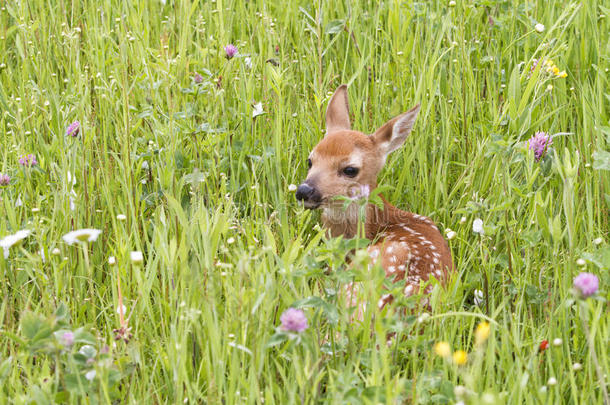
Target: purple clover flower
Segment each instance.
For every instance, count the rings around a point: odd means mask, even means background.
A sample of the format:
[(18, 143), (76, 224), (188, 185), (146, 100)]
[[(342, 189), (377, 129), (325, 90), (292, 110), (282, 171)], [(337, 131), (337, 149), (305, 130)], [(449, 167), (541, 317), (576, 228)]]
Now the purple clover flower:
[(543, 157), (547, 150), (550, 145), (552, 145), (552, 137), (545, 132), (539, 131), (533, 136), (528, 140), (529, 149), (533, 151), (535, 156), (535, 160), (538, 161)]
[(78, 121), (74, 121), (67, 127), (66, 131), (66, 135), (69, 136), (74, 137), (78, 136), (80, 129), (80, 122)]
[(224, 47), (225, 55), (225, 57), (230, 60), (231, 59), (235, 56), (237, 55), (238, 51), (237, 47), (232, 44), (229, 44)]
[(596, 275), (589, 273), (583, 272), (573, 279), (573, 285), (575, 289), (579, 294), (583, 298), (587, 298), (593, 295), (598, 291), (599, 285), (599, 281)]
[(299, 309), (289, 308), (281, 315), (280, 320), (282, 325), (281, 326), (284, 331), (287, 331), (300, 333), (304, 331), (308, 328), (307, 319), (303, 311)]
[(74, 333), (69, 331), (63, 334), (61, 338), (61, 341), (64, 346), (69, 347), (73, 345), (74, 341)]
[(4, 186), (9, 185), (11, 178), (9, 175), (0, 173), (0, 186)]
[(28, 155), (22, 155), (19, 159), (19, 164), (26, 167), (29, 167), (38, 165), (38, 161), (36, 159), (35, 155), (31, 154), (26, 154)]
[(194, 82), (197, 84), (199, 84), (203, 82), (204, 81), (204, 77), (199, 73), (195, 73), (193, 77)]

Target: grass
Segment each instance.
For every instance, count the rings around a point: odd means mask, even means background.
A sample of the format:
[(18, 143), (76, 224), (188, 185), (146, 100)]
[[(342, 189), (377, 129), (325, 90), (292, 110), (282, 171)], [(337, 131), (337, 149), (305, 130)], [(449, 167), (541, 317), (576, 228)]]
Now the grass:
[[(597, 374), (594, 355), (603, 374), (609, 369), (608, 274), (610, 267), (610, 204), (608, 87), (610, 10), (605, 2), (531, 1), (382, 2), (212, 1), (6, 1), (0, 9), (0, 173), (11, 175), (10, 185), (0, 187), (0, 238), (26, 228), (33, 232), (1, 262), (0, 401), (4, 403), (220, 403), (483, 403), (602, 403), (607, 376)], [(379, 182), (393, 188), (385, 196), (399, 207), (427, 216), (458, 234), (450, 243), (457, 271), (447, 288), (435, 287), (429, 318), (394, 308), (379, 314), (369, 310), (365, 324), (349, 322), (349, 312), (335, 293), (351, 274), (364, 280), (372, 303), (385, 291), (380, 272), (346, 271), (345, 256), (351, 241), (326, 239), (318, 224), (319, 214), (300, 209), (287, 186), (305, 178), (307, 155), (323, 134), (323, 112), (330, 93), (341, 83), (349, 83), (354, 127), (369, 132), (420, 101), (423, 107), (410, 139), (389, 160)], [(295, 340), (277, 332), (280, 314), (292, 305), (304, 308), (311, 327)], [(600, 276), (600, 293), (587, 300), (574, 300), (571, 280), (583, 270)], [(558, 135), (540, 163), (527, 148), (527, 141), (538, 130)], [(61, 236), (80, 227), (102, 229), (100, 238), (83, 246), (65, 244)], [(470, 354), (464, 367), (433, 354), (433, 345), (441, 340)], [(540, 66), (529, 73), (534, 59), (552, 59), (568, 76), (558, 79)], [(474, 327), (486, 318), (492, 325), (486, 344), (474, 345)], [(17, 161), (25, 153), (35, 154), (40, 165), (24, 169)], [(79, 137), (65, 136), (66, 127), (75, 120), (82, 122)], [(129, 342), (113, 340), (121, 326), (132, 328)], [(223, 46), (236, 44), (241, 55), (225, 60)], [(485, 236), (472, 232), (473, 219), (483, 219)], [(130, 262), (130, 251), (143, 251), (143, 264)], [(384, 344), (387, 332), (398, 332), (391, 347)], [(120, 296), (126, 308), (125, 321), (117, 312)], [(541, 341), (563, 340), (540, 352)], [(64, 332), (74, 331), (75, 344), (66, 344)], [(264, 114), (253, 117), (254, 104), (261, 102)], [(417, 297), (401, 303), (412, 308)]]

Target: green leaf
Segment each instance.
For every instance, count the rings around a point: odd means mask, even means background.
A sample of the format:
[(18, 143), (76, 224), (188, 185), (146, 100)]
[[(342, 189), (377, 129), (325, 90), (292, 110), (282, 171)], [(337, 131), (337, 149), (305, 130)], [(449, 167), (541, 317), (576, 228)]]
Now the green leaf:
[(593, 168), (597, 170), (610, 170), (610, 152), (601, 150), (602, 151), (597, 151), (593, 153), (593, 158), (594, 160), (593, 164)]
[(345, 21), (343, 20), (333, 20), (326, 25), (325, 32), (327, 34), (335, 34), (339, 33), (343, 31), (345, 25)]
[(311, 296), (302, 300), (297, 301), (293, 303), (292, 307), (297, 308), (312, 308), (321, 310), (321, 311), (332, 325), (337, 325), (339, 318), (338, 309), (333, 305), (328, 303), (319, 297), (315, 296)]

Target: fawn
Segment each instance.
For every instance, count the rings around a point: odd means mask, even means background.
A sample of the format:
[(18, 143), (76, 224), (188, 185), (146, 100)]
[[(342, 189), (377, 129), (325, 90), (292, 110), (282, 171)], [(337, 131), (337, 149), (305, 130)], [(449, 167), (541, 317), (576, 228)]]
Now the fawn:
[[(358, 224), (358, 206), (354, 202), (346, 207), (335, 200), (339, 196), (354, 197), (354, 192), (363, 188), (373, 190), (377, 185), (377, 175), (385, 164), (387, 156), (402, 145), (411, 131), (419, 111), (419, 105), (387, 122), (370, 136), (351, 129), (346, 85), (341, 85), (330, 99), (326, 113), (326, 133), (323, 139), (315, 146), (308, 159), (309, 170), (306, 180), (297, 187), (296, 197), (308, 209), (323, 208), (322, 221), (331, 236), (355, 237)], [(387, 277), (397, 281), (406, 279), (404, 294), (408, 296), (420, 291), (420, 286), (433, 276), (443, 284), (447, 280), (448, 272), (453, 270), (452, 258), (448, 245), (435, 225), (429, 218), (397, 209), (382, 197), (383, 207), (372, 204), (367, 204), (364, 228), (366, 238), (374, 242), (367, 248), (372, 264), (380, 263)], [(352, 307), (357, 304), (355, 293), (359, 286), (353, 283), (347, 286), (348, 301)], [(377, 305), (381, 309), (393, 300), (391, 294), (384, 294)], [(358, 312), (361, 319), (363, 312), (361, 307)]]

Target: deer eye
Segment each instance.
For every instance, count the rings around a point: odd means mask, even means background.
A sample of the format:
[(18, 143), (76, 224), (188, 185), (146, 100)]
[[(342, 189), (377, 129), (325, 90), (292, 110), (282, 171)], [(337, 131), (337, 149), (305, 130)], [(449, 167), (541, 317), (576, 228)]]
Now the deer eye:
[(359, 170), (358, 168), (350, 166), (346, 167), (342, 170), (342, 173), (348, 177), (354, 177), (358, 174)]
[(311, 159), (307, 159), (308, 168), (311, 168), (312, 167), (312, 163)]

